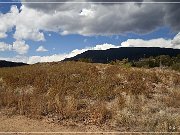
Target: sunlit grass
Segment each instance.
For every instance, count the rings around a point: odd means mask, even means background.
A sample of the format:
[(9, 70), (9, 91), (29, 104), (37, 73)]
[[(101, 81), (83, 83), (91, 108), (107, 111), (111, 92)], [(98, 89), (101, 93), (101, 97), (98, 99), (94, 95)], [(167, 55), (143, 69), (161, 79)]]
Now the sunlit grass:
[[(96, 64), (80, 62), (61, 62), (57, 63), (45, 63), (13, 68), (0, 68), (0, 108), (6, 111), (10, 116), (19, 114), (34, 118), (50, 117), (55, 121), (61, 122), (71, 120), (75, 123), (81, 122), (80, 123), (97, 125), (99, 126), (105, 124), (118, 130), (124, 127), (128, 130), (147, 131), (180, 131), (177, 124), (180, 124), (179, 105), (180, 107), (180, 73), (175, 71), (156, 68), (157, 69), (147, 69), (127, 67), (117, 65), (103, 64)], [(170, 125), (175, 127), (175, 129), (169, 129)]]

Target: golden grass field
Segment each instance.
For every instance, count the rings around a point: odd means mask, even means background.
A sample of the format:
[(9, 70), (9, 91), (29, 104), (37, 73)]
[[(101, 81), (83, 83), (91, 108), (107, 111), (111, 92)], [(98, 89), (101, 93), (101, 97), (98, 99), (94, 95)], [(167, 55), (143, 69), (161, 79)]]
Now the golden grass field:
[[(83, 127), (90, 127), (91, 130), (95, 131), (100, 130), (102, 131), (153, 132), (180, 132), (180, 72), (174, 71), (169, 69), (151, 68), (151, 69), (127, 67), (107, 64), (97, 64), (81, 62), (55, 62), (51, 63), (44, 63), (12, 68), (1, 68), (0, 71), (0, 119), (8, 120), (15, 119), (20, 117), (33, 122), (33, 120), (41, 122), (37, 124), (43, 123), (47, 126), (47, 130), (49, 131), (49, 127), (45, 123), (47, 123), (55, 124), (54, 131), (63, 125), (64, 131), (70, 127), (74, 127), (78, 132), (78, 130), (82, 131)], [(4, 127), (4, 129), (1, 121), (0, 131), (12, 131), (12, 128)], [(28, 128), (27, 131), (34, 128), (29, 124), (31, 128)], [(96, 127), (95, 130), (91, 127)], [(11, 121), (9, 126), (11, 127)]]

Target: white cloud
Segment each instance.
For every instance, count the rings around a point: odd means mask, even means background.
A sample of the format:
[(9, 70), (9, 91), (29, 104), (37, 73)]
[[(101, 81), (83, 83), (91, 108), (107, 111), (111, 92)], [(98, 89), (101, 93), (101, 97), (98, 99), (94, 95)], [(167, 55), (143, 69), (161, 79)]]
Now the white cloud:
[(42, 46), (40, 46), (35, 50), (38, 52), (44, 52), (49, 51)]
[(80, 12), (80, 16), (93, 17), (94, 17), (94, 11), (91, 9), (87, 9), (86, 8), (82, 9), (82, 11)]
[(3, 42), (0, 42), (0, 51), (10, 51), (12, 49), (12, 45), (7, 44)]
[[(106, 6), (103, 4), (73, 4), (67, 3), (69, 4), (61, 4), (55, 6), (51, 5), (47, 7), (52, 6), (52, 9), (46, 10), (46, 13), (40, 6), (38, 11), (38, 6), (33, 5), (32, 8), (25, 6), (22, 14), (26, 15), (25, 17), (30, 18), (26, 14), (27, 10), (29, 14), (32, 12), (36, 12), (36, 14), (32, 14), (34, 19), (39, 21), (32, 22), (33, 26), (37, 26), (41, 29), (47, 31), (47, 30), (51, 31), (58, 32), (63, 35), (71, 34), (92, 35), (109, 35), (132, 31), (139, 32), (145, 32), (151, 30), (155, 28), (162, 23), (163, 19), (159, 18), (159, 14), (163, 14), (162, 11), (161, 5), (154, 5), (151, 7), (145, 4), (138, 6), (135, 4), (114, 4)], [(148, 16), (156, 9), (156, 15), (153, 16), (153, 18)], [(144, 18), (145, 22), (140, 20), (141, 17)], [(51, 12), (52, 10), (56, 10), (56, 13)], [(64, 9), (63, 11), (62, 13), (62, 9)], [(144, 24), (141, 23), (146, 23)]]
[(118, 46), (110, 44), (104, 43), (106, 44), (98, 45), (97, 45), (91, 49), (89, 50), (106, 50), (112, 48), (117, 48), (121, 46)]
[(172, 43), (174, 46), (175, 47), (180, 49), (180, 31), (174, 38), (172, 41)]
[(43, 17), (44, 16), (41, 11), (40, 13), (39, 11), (27, 8), (26, 7), (22, 5), (21, 7), (21, 11), (18, 15), (16, 19), (16, 25), (15, 23), (16, 29), (16, 30), (14, 34), (14, 38), (18, 40), (24, 39), (28, 39), (36, 41), (45, 41), (44, 34), (45, 33), (41, 32), (41, 28), (42, 22), (43, 20), (44, 22)]
[(53, 54), (55, 55), (47, 56), (33, 56), (29, 57), (29, 58), (27, 62), (29, 64), (33, 64), (39, 62), (47, 62), (60, 61), (66, 58), (67, 56), (68, 58), (68, 54)]
[(44, 35), (41, 31), (40, 33), (39, 30), (33, 28), (31, 29), (28, 28), (23, 26), (22, 27), (17, 25), (16, 27), (16, 31), (14, 35), (14, 38), (18, 40), (27, 39), (29, 39), (35, 41), (45, 41)]
[(24, 54), (28, 52), (29, 48), (29, 45), (26, 44), (25, 41), (20, 40), (18, 41), (13, 42), (13, 48), (12, 46), (13, 50), (14, 50), (18, 53), (20, 54)]
[(28, 39), (36, 41), (43, 41), (45, 40), (43, 32), (41, 32), (41, 29), (40, 24), (41, 26), (40, 18), (37, 17), (41, 16), (42, 18), (43, 14), (38, 12), (38, 11), (31, 9), (24, 8), (24, 6), (21, 6), (21, 13), (18, 9), (17, 6), (13, 5), (10, 10), (9, 12), (4, 14), (0, 13), (0, 38), (5, 38), (8, 36), (7, 33), (7, 32), (12, 30), (13, 27), (17, 28), (15, 29), (14, 38), (17, 40), (21, 40)]
[(27, 53), (29, 49), (29, 45), (26, 44), (25, 41), (15, 41), (15, 43), (14, 41), (12, 45), (4, 43), (5, 42), (0, 42), (0, 51), (15, 51), (19, 54), (23, 54)]
[(142, 40), (144, 39), (128, 39), (128, 40), (121, 43), (121, 46), (124, 47), (159, 47), (172, 48), (171, 40), (170, 39), (168, 40), (162, 38), (158, 38), (158, 39)]
[(173, 48), (180, 49), (180, 33), (178, 34), (173, 38), (175, 39), (170, 40), (172, 39), (166, 39), (160, 38), (147, 40), (139, 39), (128, 39), (128, 40), (121, 43), (121, 47), (154, 47), (169, 48)]
[[(14, 38), (17, 40), (24, 40), (28, 39), (36, 41), (44, 41), (45, 37), (44, 32), (54, 32), (59, 33), (63, 35), (72, 34), (77, 34), (89, 36), (94, 35), (109, 35), (120, 34), (128, 32), (133, 32), (142, 34), (153, 30), (161, 26), (170, 26), (179, 30), (180, 27), (179, 22), (179, 8), (177, 4), (133, 4), (135, 3), (127, 4), (95, 4), (89, 3), (75, 4), (71, 3), (55, 4), (47, 4), (41, 3), (37, 4), (33, 3), (25, 3), (21, 5), (21, 10), (18, 10), (16, 6), (12, 6), (10, 12), (5, 14), (0, 13), (0, 38), (4, 38), (7, 37), (7, 32), (11, 30), (14, 26), (15, 28)], [(49, 1), (47, 0), (38, 0), (41, 1)], [(22, 1), (28, 1), (24, 0)]]
[(19, 55), (18, 55), (14, 57), (0, 57), (0, 60), (3, 60), (15, 62), (20, 62), (27, 63), (27, 62), (29, 58), (25, 56)]
[[(139, 5), (131, 3), (132, 4), (89, 4), (85, 3), (81, 4), (66, 3), (60, 4), (39, 4), (27, 3), (21, 5), (21, 10), (18, 10), (16, 6), (12, 6), (11, 11), (5, 14), (0, 14), (0, 38), (7, 37), (7, 32), (11, 30), (14, 26), (15, 28), (14, 38), (17, 40), (24, 40), (28, 39), (36, 41), (44, 41), (45, 37), (44, 32), (54, 32), (58, 33), (62, 35), (73, 34), (78, 34), (87, 36), (96, 35), (111, 35), (124, 33), (129, 32), (141, 33), (142, 34), (153, 30), (160, 26), (169, 25), (173, 20), (177, 20), (170, 17), (173, 15), (169, 14), (169, 9), (167, 5), (161, 4), (153, 4), (153, 6), (149, 6), (148, 4), (143, 4)], [(171, 18), (170, 21), (167, 21), (168, 18)], [(180, 27), (178, 25), (173, 27)], [(173, 17), (176, 18), (177, 15)], [(156, 14), (153, 12), (156, 11)], [(179, 25), (179, 21), (177, 21)]]
[[(18, 10), (16, 6), (12, 6), (10, 13), (1, 14), (0, 19), (1, 20), (0, 25), (0, 37), (7, 37), (6, 32), (15, 26), (15, 30), (14, 37), (17, 40), (24, 40), (28, 39), (36, 41), (44, 41), (45, 39), (44, 32), (54, 32), (59, 33), (63, 35), (72, 34), (77, 34), (89, 36), (94, 35), (110, 35), (117, 34), (130, 31), (139, 32), (143, 32), (151, 30), (157, 27), (163, 20), (162, 18), (159, 18), (159, 16), (153, 15), (153, 18), (147, 16), (156, 10), (156, 14), (162, 14), (162, 9), (160, 5), (148, 6), (145, 4), (138, 6), (135, 4), (114, 4), (106, 6), (102, 4), (75, 4), (67, 3), (69, 4), (63, 3), (65, 4), (53, 4), (54, 6), (47, 4), (43, 4), (42, 7), (37, 6), (40, 4), (31, 4), (34, 6), (29, 6), (26, 4), (21, 6), (21, 11)], [(49, 12), (47, 9), (42, 10), (43, 6), (50, 8), (52, 8)], [(147, 21), (141, 23), (141, 17)], [(146, 27), (141, 24), (146, 22)], [(52, 9), (56, 11), (51, 13)]]
[(1, 19), (0, 24), (0, 38), (6, 38), (7, 36), (7, 34), (6, 33), (11, 30), (14, 26), (16, 22), (16, 19), (19, 13), (19, 12), (16, 6), (12, 6), (9, 12), (5, 14), (0, 13), (0, 21)]

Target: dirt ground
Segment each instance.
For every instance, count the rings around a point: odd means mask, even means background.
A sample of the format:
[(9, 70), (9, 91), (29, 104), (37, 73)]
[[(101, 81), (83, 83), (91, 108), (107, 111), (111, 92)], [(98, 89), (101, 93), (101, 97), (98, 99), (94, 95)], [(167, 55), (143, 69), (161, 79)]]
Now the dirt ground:
[(8, 117), (10, 116), (5, 115), (0, 112), (0, 135), (75, 135), (119, 135), (123, 134), (128, 135), (141, 135), (158, 134), (162, 135), (166, 134), (170, 134), (174, 135), (175, 134), (180, 134), (178, 133), (161, 133), (135, 132), (121, 132), (110, 130), (106, 130), (109, 128), (105, 127), (100, 127), (93, 125), (77, 125), (70, 123), (65, 124), (67, 125), (61, 125), (57, 123), (54, 123), (46, 119), (39, 120), (37, 119), (31, 119), (24, 116), (14, 116)]
[[(82, 134), (80, 135), (87, 134), (85, 135), (92, 134), (103, 134), (105, 133), (101, 133), (105, 130), (99, 128), (95, 126), (91, 126), (73, 125), (69, 124), (69, 126), (66, 126), (55, 123), (50, 122), (44, 119), (42, 120), (31, 119), (24, 116), (13, 116), (9, 117), (0, 113), (0, 135), (13, 134), (13, 135), (26, 134), (30, 135), (31, 134), (35, 135), (38, 134), (54, 135), (55, 134), (67, 134), (65, 135), (74, 134)], [(115, 133), (106, 133), (105, 134), (113, 134)], [(91, 133), (94, 132), (96, 133)], [(97, 133), (98, 132), (100, 133)]]

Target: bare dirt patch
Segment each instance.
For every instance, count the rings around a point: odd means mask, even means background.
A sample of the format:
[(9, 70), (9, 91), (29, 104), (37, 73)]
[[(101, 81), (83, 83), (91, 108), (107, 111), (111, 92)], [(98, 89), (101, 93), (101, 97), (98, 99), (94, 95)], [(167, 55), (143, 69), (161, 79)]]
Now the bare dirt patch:
[[(78, 134), (77, 132), (80, 132), (79, 134), (83, 134), (82, 132), (87, 132), (85, 133), (87, 134), (91, 134), (93, 133), (87, 133), (88, 132), (97, 132), (95, 133), (92, 134), (101, 134), (103, 133), (96, 133), (99, 132), (103, 132), (104, 129), (102, 127), (102, 129), (98, 127), (93, 125), (89, 126), (75, 125), (64, 126), (59, 124), (50, 122), (46, 119), (39, 120), (35, 119), (31, 119), (24, 116), (15, 116), (9, 117), (0, 113), (0, 134), (4, 134), (2, 135), (8, 134), (11, 132), (13, 133), (10, 133), (14, 135), (23, 134), (31, 134), (36, 135), (35, 131), (38, 134), (52, 134), (50, 135), (57, 134), (67, 134), (65, 135), (72, 134)], [(50, 133), (50, 132), (54, 132), (55, 133)], [(60, 133), (57, 133), (58, 132)]]

